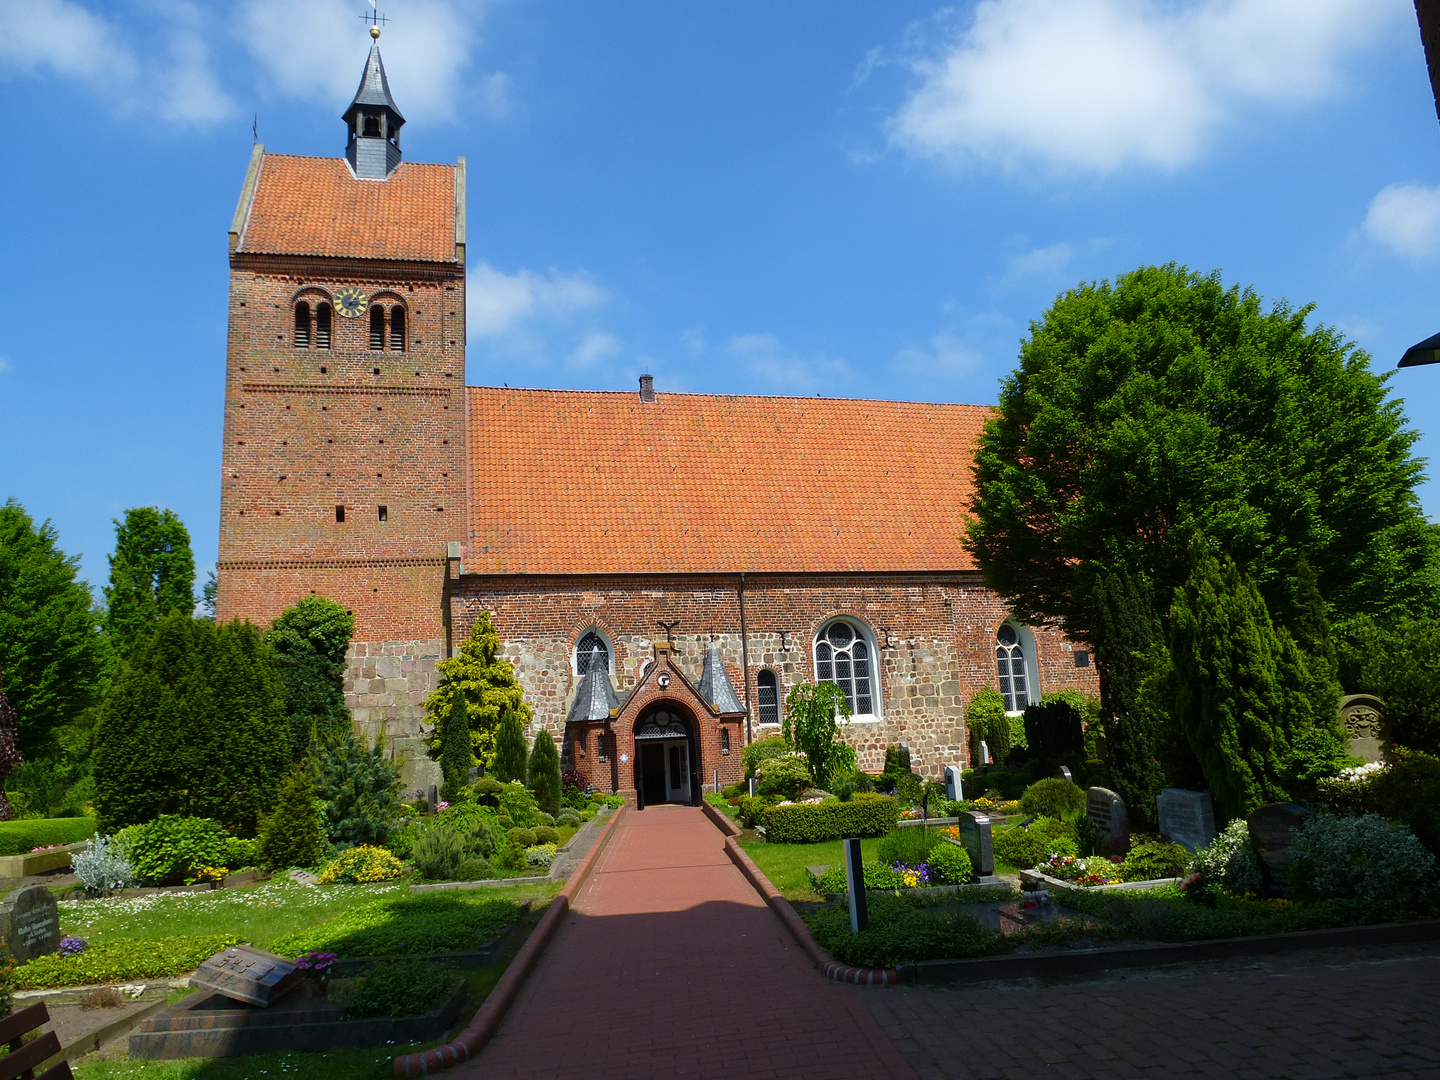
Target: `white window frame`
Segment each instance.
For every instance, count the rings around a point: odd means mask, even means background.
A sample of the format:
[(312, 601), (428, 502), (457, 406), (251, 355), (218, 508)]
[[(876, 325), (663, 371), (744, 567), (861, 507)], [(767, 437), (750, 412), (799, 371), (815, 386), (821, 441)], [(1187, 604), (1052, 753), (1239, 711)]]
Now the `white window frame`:
[(1001, 687), (1002, 696), (1006, 696), (1007, 716), (1021, 716), (1025, 707), (1013, 710), (1009, 709), (1010, 700), (999, 681), (999, 661), (998, 650), (1000, 646), (999, 635), (1003, 627), (1010, 627), (1015, 633), (1017, 644), (1025, 670), (1027, 706), (1040, 701), (1042, 694), (1039, 682), (1033, 633), (1024, 624), (1012, 619), (998, 625), (991, 645), (995, 652), (997, 686)]
[(616, 660), (614, 643), (609, 634), (602, 628), (596, 625), (592, 625), (585, 628), (575, 639), (570, 650), (571, 656), (572, 675), (577, 679), (582, 677), (579, 668), (580, 643), (589, 635), (594, 633), (606, 647), (608, 672), (609, 676), (614, 679), (616, 668)]
[(856, 639), (865, 642), (868, 653), (872, 711), (864, 713), (852, 712), (851, 722), (877, 722), (882, 719), (883, 695), (880, 674), (880, 653), (874, 633), (865, 622), (853, 616), (841, 615), (827, 620), (820, 626), (812, 640), (812, 663), (817, 683), (821, 681), (833, 682), (833, 679), (822, 679), (820, 668), (819, 646), (827, 637), (829, 629), (837, 623), (845, 623), (855, 632)]

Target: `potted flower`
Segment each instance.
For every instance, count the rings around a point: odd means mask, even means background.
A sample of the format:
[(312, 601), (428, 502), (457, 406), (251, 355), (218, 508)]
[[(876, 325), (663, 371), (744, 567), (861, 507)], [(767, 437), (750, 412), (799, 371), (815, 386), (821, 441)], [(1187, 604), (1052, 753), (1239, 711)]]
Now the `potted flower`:
[(317, 995), (321, 997), (327, 996), (329, 984), (334, 966), (337, 959), (337, 954), (314, 951), (303, 953), (297, 960), (296, 967), (315, 983)]

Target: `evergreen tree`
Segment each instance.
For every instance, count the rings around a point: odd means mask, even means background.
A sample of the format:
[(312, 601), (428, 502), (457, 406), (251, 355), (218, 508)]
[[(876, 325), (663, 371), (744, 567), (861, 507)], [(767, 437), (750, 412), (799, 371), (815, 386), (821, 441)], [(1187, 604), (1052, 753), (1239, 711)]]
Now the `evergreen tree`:
[(281, 614), (266, 633), (266, 640), (274, 652), (274, 661), (284, 688), (285, 708), (289, 718), (291, 758), (296, 761), (303, 759), (310, 748), (312, 739), (338, 738), (351, 729), (352, 720), (344, 699), (343, 685), (348, 647), (354, 630), (354, 617), (336, 602), (314, 595), (305, 597)]
[(1005, 699), (995, 687), (987, 685), (974, 695), (966, 707), (965, 722), (969, 737), (972, 765), (980, 764), (980, 742), (984, 742), (994, 763), (1002, 763), (1009, 754), (1012, 746), (1012, 729), (1005, 707)]
[(515, 713), (522, 728), (533, 720), (530, 709), (523, 699), (523, 689), (515, 678), (513, 664), (498, 658), (500, 643), (488, 612), (482, 612), (469, 637), (455, 656), (438, 664), (441, 680), (437, 688), (425, 701), (425, 710), (436, 727), (430, 746), (432, 757), (440, 757), (446, 717), (451, 709), (453, 692), (458, 689), (465, 698), (474, 755), (489, 772), (497, 751), (497, 734), (503, 709), (508, 707)]
[(295, 765), (282, 784), (273, 814), (263, 823), (259, 838), (259, 848), (264, 865), (271, 869), (313, 866), (323, 858), (328, 847), (319, 806), (315, 796), (314, 779), (311, 770), (304, 765)]
[(1156, 714), (1153, 693), (1147, 693), (1147, 680), (1164, 661), (1163, 628), (1151, 602), (1151, 589), (1146, 581), (1122, 571), (1096, 577), (1093, 604), (1097, 627), (1093, 644), (1100, 685), (1107, 765), (1112, 788), (1122, 797), (1131, 816), (1141, 822), (1153, 822), (1157, 796), (1165, 782), (1156, 745), (1162, 721)]
[(473, 764), (472, 743), (465, 700), (462, 693), (456, 692), (453, 696), (451, 709), (442, 728), (442, 749), (441, 761), (444, 778), (443, 799), (453, 802), (457, 800), (469, 781), (469, 771)]
[(79, 560), (57, 548), (57, 533), (48, 521), (38, 526), (13, 497), (0, 506), (0, 667), (6, 671), (6, 694), (21, 720), (16, 742), (21, 753), (31, 758), (49, 749), (54, 731), (97, 703), (106, 648), (90, 587), (78, 578)]
[[(9, 702), (5, 692), (3, 668), (0, 668), (0, 777), (9, 776), (21, 763), (21, 757), (16, 748), (16, 735), (19, 726), (17, 712)], [(0, 821), (7, 821), (13, 819), (14, 811), (3, 791), (0, 791)]]
[(552, 815), (559, 813), (562, 790), (560, 762), (555, 742), (548, 730), (542, 728), (535, 738), (528, 765), (529, 786), (540, 809)]
[(495, 751), (489, 773), (501, 783), (516, 782), (525, 783), (527, 774), (526, 748), (523, 725), (516, 711), (507, 705), (502, 712), (497, 733)]
[(162, 616), (179, 611), (188, 616), (194, 611), (194, 563), (188, 532), (179, 517), (170, 510), (144, 507), (127, 510), (123, 522), (116, 520), (116, 549), (109, 558), (110, 578), (105, 593), (108, 607), (107, 626), (110, 641), (119, 655), (129, 654), (141, 639), (149, 634)]
[(333, 843), (342, 845), (383, 844), (401, 807), (398, 767), (386, 759), (381, 741), (367, 749), (350, 729), (317, 743), (312, 753), (315, 793), (322, 806), (326, 834)]

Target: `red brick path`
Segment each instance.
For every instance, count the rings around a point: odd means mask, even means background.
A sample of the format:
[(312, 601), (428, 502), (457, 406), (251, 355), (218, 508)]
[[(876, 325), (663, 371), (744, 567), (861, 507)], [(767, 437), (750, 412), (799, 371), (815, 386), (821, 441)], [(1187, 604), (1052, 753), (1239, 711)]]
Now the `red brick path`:
[(813, 1077), (911, 1080), (913, 1073), (854, 991), (821, 979), (779, 922), (723, 852), (723, 836), (698, 808), (657, 807), (630, 814), (621, 822), (586, 886), (514, 1003), (493, 1042), (474, 1061), (453, 1070), (456, 1078), (630, 1077), (745, 1078)]

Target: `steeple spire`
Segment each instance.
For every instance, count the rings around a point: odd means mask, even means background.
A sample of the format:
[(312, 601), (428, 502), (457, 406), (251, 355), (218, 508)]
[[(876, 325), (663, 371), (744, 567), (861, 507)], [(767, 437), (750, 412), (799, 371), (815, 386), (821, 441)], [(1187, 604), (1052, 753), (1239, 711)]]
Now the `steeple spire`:
[(346, 156), (357, 177), (362, 179), (385, 180), (401, 162), (399, 130), (405, 121), (391, 95), (378, 44), (380, 29), (378, 25), (372, 25), (370, 33), (374, 40), (354, 99), (343, 115), (348, 131)]

